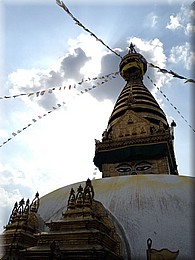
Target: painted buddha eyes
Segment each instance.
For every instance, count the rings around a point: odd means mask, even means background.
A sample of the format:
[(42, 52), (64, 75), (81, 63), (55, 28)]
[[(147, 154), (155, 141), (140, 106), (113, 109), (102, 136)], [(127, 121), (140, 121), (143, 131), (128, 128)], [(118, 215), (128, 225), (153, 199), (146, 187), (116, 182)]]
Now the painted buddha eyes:
[(138, 171), (139, 172), (143, 172), (146, 171), (151, 168), (151, 163), (147, 162), (140, 162), (134, 165), (131, 165), (127, 163), (125, 163), (121, 164), (116, 167), (116, 171), (122, 174), (128, 173), (132, 175), (136, 175)]
[(135, 167), (136, 171), (145, 171), (151, 168), (151, 164), (147, 162), (140, 162), (142, 163), (138, 163)]
[(126, 173), (131, 171), (131, 169), (130, 165), (126, 164), (122, 164), (118, 166), (117, 166), (116, 170), (121, 173)]

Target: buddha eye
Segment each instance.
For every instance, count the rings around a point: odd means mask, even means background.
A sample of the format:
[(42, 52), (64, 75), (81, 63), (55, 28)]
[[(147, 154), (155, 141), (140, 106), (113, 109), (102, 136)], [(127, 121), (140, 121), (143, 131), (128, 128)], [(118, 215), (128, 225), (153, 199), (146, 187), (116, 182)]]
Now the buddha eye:
[(126, 164), (120, 164), (122, 165), (118, 165), (116, 168), (116, 171), (122, 173), (126, 173), (131, 171), (131, 169), (130, 165)]
[(151, 168), (151, 164), (147, 162), (140, 162), (142, 163), (138, 163), (135, 168), (137, 172), (138, 171), (145, 171)]
[(152, 167), (150, 166), (137, 166), (136, 169), (138, 171), (144, 171), (149, 169), (150, 168)]
[(127, 172), (131, 171), (131, 168), (125, 167), (124, 167), (117, 168), (117, 171), (120, 172)]

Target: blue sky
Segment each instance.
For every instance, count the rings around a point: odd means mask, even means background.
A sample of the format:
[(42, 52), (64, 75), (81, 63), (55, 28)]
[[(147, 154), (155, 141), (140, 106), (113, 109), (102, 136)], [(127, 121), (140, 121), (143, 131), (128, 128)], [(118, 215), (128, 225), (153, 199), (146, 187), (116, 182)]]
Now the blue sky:
[[(13, 99), (1, 99), (1, 117), (0, 138), (1, 144), (11, 136), (12, 140), (0, 148), (1, 194), (1, 208), (4, 213), (0, 226), (6, 224), (8, 216), (14, 203), (22, 198), (32, 198), (38, 189), (40, 197), (53, 190), (72, 183), (94, 177), (99, 178), (100, 174), (96, 172), (93, 162), (94, 151), (95, 147), (94, 139), (101, 139), (101, 135), (105, 128), (117, 97), (125, 84), (123, 79), (118, 77), (82, 95), (77, 95), (76, 90), (56, 91), (37, 97), (20, 97)], [(117, 71), (120, 58), (108, 50), (74, 22), (54, 1), (2, 1), (0, 5), (2, 26), (2, 40), (1, 47), (4, 58), (2, 62), (0, 97), (37, 91), (77, 83), (83, 78), (94, 77)], [(107, 5), (100, 1), (93, 1), (93, 5), (86, 1), (72, 1), (68, 0), (64, 2), (76, 18), (106, 43), (110, 47), (125, 56), (127, 49), (131, 40), (136, 46), (136, 50), (143, 54), (147, 61), (182, 75), (188, 78), (192, 77), (190, 69), (195, 60), (194, 55), (190, 47), (190, 40), (195, 29), (191, 19), (195, 14), (189, 9), (191, 1), (152, 1), (145, 4), (139, 0), (136, 4), (131, 1), (107, 1)], [(173, 119), (177, 124), (175, 131), (175, 151), (180, 175), (192, 176), (190, 149), (190, 141), (195, 133), (145, 76), (144, 83), (152, 92), (165, 112), (170, 123)], [(159, 72), (151, 67), (146, 72), (192, 126), (191, 95), (194, 84), (186, 83), (182, 80)], [(64, 99), (66, 103), (34, 124), (32, 120), (46, 113), (58, 104), (63, 104)], [(32, 125), (13, 138), (12, 133), (23, 128), (31, 122)], [(91, 87), (87, 84), (79, 88)]]

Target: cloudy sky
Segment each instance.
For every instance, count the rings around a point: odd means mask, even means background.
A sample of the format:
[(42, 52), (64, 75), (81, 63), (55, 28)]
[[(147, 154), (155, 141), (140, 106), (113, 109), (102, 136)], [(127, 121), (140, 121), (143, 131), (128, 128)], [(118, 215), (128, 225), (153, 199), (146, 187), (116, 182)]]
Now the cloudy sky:
[[(112, 75), (106, 79), (100, 77), (118, 71), (120, 57), (109, 50), (72, 20), (70, 16), (52, 0), (33, 1), (6, 0), (0, 1), (1, 33), (0, 53), (3, 58), (0, 62), (1, 67), (0, 90), (0, 159), (0, 194), (1, 198), (0, 205), (1, 214), (0, 229), (5, 225), (14, 203), (23, 197), (32, 199), (38, 190), (41, 197), (53, 190), (72, 183), (92, 178), (100, 178), (101, 174), (95, 168), (93, 161), (95, 146), (94, 139), (101, 139), (102, 133), (106, 127), (115, 102), (126, 82), (120, 77)], [(108, 46), (122, 56), (127, 53), (130, 42), (134, 42), (137, 51), (144, 55), (148, 62), (175, 72), (187, 78), (192, 78), (190, 69), (195, 60), (194, 53), (190, 46), (190, 40), (195, 29), (192, 19), (195, 15), (191, 9), (191, 1), (147, 1), (147, 4), (142, 1), (105, 1), (80, 1), (68, 0), (64, 2), (74, 16)], [(183, 80), (161, 72), (153, 68), (148, 68), (144, 82), (154, 95), (165, 112), (170, 123), (173, 119), (177, 125), (175, 129), (175, 151), (180, 175), (192, 176), (190, 149), (190, 142), (194, 134), (191, 109), (193, 83), (187, 83)], [(148, 75), (167, 98), (147, 79)]]

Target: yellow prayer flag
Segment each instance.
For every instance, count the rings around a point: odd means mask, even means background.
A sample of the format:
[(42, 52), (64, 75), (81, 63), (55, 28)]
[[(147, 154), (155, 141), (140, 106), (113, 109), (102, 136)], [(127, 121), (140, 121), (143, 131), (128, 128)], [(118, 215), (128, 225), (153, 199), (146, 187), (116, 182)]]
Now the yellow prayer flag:
[(34, 93), (29, 93), (28, 96), (29, 97), (32, 95), (34, 95)]

